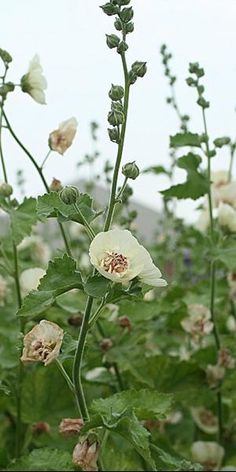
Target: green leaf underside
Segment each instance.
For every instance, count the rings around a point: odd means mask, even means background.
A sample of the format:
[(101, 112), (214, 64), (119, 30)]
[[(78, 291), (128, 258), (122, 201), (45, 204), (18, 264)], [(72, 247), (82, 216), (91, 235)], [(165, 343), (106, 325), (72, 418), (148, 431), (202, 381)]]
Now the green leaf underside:
[(15, 244), (17, 245), (27, 236), (31, 234), (32, 226), (36, 224), (37, 222), (36, 203), (36, 199), (32, 198), (26, 198), (20, 206), (16, 209), (10, 211), (11, 220), (12, 228), (12, 236)]
[(177, 162), (177, 166), (187, 171), (187, 178), (186, 182), (172, 186), (168, 189), (161, 191), (162, 194), (166, 197), (175, 197), (179, 199), (183, 199), (190, 198), (194, 200), (199, 198), (207, 193), (209, 188), (209, 184), (208, 180), (198, 169), (199, 165), (201, 161), (201, 157), (192, 153), (188, 153), (188, 154), (184, 156), (179, 158)]
[(18, 312), (18, 315), (23, 316), (35, 317), (43, 312), (55, 302), (56, 297), (72, 289), (82, 289), (83, 285), (80, 273), (76, 269), (76, 263), (72, 258), (65, 254), (63, 257), (58, 257), (48, 263), (49, 265), (45, 276), (42, 278), (38, 289), (33, 291), (24, 299), (22, 307)]
[[(71, 220), (83, 224), (83, 221), (80, 216), (76, 212), (74, 205), (68, 205), (64, 204), (60, 198), (59, 194), (56, 192), (51, 192), (38, 198), (37, 205), (37, 213), (39, 218), (43, 219), (50, 217), (58, 217), (62, 221)], [(91, 197), (87, 194), (80, 194), (80, 197), (78, 198), (77, 205), (86, 220), (90, 223), (96, 216), (96, 212), (93, 210), (92, 205), (93, 202)]]

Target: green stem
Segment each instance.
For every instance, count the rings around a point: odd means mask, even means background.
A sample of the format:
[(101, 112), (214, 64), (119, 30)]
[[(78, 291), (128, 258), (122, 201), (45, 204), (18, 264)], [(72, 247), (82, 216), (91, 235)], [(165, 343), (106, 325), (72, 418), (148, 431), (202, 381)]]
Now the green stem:
[(41, 169), (42, 170), (48, 158), (51, 153), (51, 149), (50, 148), (44, 159), (40, 167)]
[(235, 152), (235, 144), (231, 144), (230, 147), (230, 162), (228, 176), (228, 181), (230, 182), (232, 178), (232, 174), (233, 164)]
[(204, 132), (206, 136), (206, 154), (205, 152), (207, 159), (207, 170), (209, 183), (208, 198), (209, 209), (210, 217), (211, 237), (213, 238), (214, 227), (213, 212), (212, 202), (211, 183), (211, 161), (209, 145), (208, 140), (208, 136), (206, 120), (205, 112), (204, 108), (202, 108), (202, 112), (204, 127)]
[(95, 312), (91, 318), (90, 317), (89, 324), (89, 329), (96, 323), (99, 317), (100, 313), (104, 307), (105, 305), (104, 300), (103, 298), (100, 304)]
[(122, 196), (125, 189), (128, 181), (128, 177), (125, 177), (125, 179), (122, 186), (117, 195), (115, 199), (117, 203), (119, 201)]
[(85, 227), (91, 240), (93, 240), (95, 236), (95, 233), (90, 225), (82, 213), (77, 204), (74, 204), (74, 206), (81, 219), (82, 220)]
[(87, 334), (89, 326), (89, 320), (92, 307), (93, 303), (93, 297), (88, 297), (85, 311), (80, 331), (73, 367), (73, 380), (76, 394), (81, 413), (82, 417), (84, 421), (89, 420), (89, 415), (87, 407), (84, 393), (81, 380), (81, 369), (84, 350)]
[[(9, 131), (17, 143), (29, 158), (33, 165), (37, 171), (43, 183), (45, 188), (48, 193), (50, 192), (50, 189), (46, 181), (43, 173), (42, 170), (32, 155), (16, 135), (12, 128), (6, 115), (5, 111), (3, 111), (3, 115)], [(71, 256), (72, 256), (71, 250), (63, 225), (58, 220), (58, 223), (61, 233), (66, 249), (67, 253)]]
[(124, 106), (124, 123), (123, 121), (120, 137), (118, 148), (116, 161), (113, 176), (111, 191), (108, 210), (106, 219), (104, 227), (104, 231), (108, 231), (110, 227), (112, 220), (116, 203), (116, 193), (119, 171), (123, 152), (127, 120), (128, 111), (130, 86), (127, 65), (125, 55), (123, 52), (121, 55), (124, 74), (125, 83)]
[(123, 391), (125, 389), (122, 378), (120, 373), (119, 368), (116, 362), (115, 363), (114, 361), (113, 366), (116, 376), (117, 380), (120, 391)]
[(66, 381), (69, 388), (72, 392), (74, 394), (75, 394), (75, 390), (74, 385), (72, 381), (66, 371), (61, 363), (58, 359), (56, 359), (56, 363), (58, 367), (58, 368)]

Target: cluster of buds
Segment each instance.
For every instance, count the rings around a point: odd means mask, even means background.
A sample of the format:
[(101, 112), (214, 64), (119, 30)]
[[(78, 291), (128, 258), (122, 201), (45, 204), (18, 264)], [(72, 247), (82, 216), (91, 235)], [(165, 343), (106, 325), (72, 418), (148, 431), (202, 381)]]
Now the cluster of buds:
[(95, 472), (98, 470), (97, 463), (98, 456), (99, 452), (99, 446), (97, 442), (98, 441), (94, 441), (87, 439), (86, 440), (79, 442), (75, 447), (73, 451), (73, 463), (84, 471), (90, 471)]
[(197, 62), (195, 63), (190, 63), (189, 66), (189, 71), (191, 75), (186, 80), (187, 84), (191, 87), (197, 88), (196, 89), (198, 94), (198, 98), (197, 102), (199, 106), (200, 106), (204, 109), (209, 108), (210, 104), (204, 97), (203, 95), (205, 90), (203, 85), (199, 83), (199, 79), (202, 78), (205, 74), (204, 70)]

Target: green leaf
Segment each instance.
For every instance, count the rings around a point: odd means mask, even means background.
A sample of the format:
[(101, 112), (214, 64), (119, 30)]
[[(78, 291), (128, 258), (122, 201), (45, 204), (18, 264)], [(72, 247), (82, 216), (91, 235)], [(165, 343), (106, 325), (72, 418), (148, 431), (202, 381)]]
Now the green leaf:
[(170, 136), (170, 147), (174, 147), (174, 148), (187, 146), (200, 147), (203, 140), (202, 136), (189, 132), (185, 132), (187, 133), (178, 133), (174, 136)]
[(159, 393), (154, 390), (142, 389), (138, 391), (132, 389), (121, 392), (104, 399), (100, 399), (92, 401), (91, 410), (94, 413), (98, 413), (105, 416), (111, 412), (116, 416), (122, 413), (127, 408), (132, 408), (139, 420), (145, 420), (150, 418), (154, 418), (160, 420), (164, 419), (170, 411), (172, 402), (172, 396), (167, 394)]
[(86, 293), (90, 296), (97, 298), (101, 298), (105, 296), (109, 289), (111, 283), (110, 280), (103, 277), (99, 274), (96, 274), (96, 275), (89, 277), (84, 286), (84, 289)]
[(36, 203), (36, 199), (32, 198), (25, 198), (22, 204), (16, 209), (12, 209), (10, 213), (11, 217), (13, 239), (16, 245), (17, 245), (27, 236), (31, 234), (32, 226), (36, 224), (37, 222)]
[(42, 448), (38, 449), (35, 449), (29, 453), (30, 454), (19, 459), (14, 461), (6, 470), (13, 471), (73, 471), (74, 469), (72, 463), (71, 454), (65, 450), (61, 450), (48, 448)]
[(187, 178), (186, 182), (172, 186), (168, 189), (160, 192), (166, 197), (175, 197), (179, 199), (183, 199), (190, 198), (194, 200), (199, 198), (207, 193), (209, 188), (209, 181), (198, 169), (201, 162), (201, 157), (192, 153), (188, 153), (187, 155), (182, 157), (178, 159), (177, 163), (178, 167), (183, 168), (187, 173)]
[(184, 471), (201, 471), (203, 467), (199, 464), (195, 464), (179, 456), (173, 451), (173, 455), (165, 451), (156, 445), (152, 444), (151, 446), (151, 450), (157, 466), (159, 470), (177, 471), (175, 470)]
[(142, 173), (152, 173), (156, 175), (161, 174), (165, 174), (169, 176), (170, 175), (170, 171), (169, 173), (163, 166), (153, 166), (149, 167), (145, 169), (144, 169)]
[(58, 257), (48, 263), (49, 265), (45, 276), (41, 280), (38, 290), (33, 291), (24, 299), (22, 308), (17, 312), (21, 316), (28, 316), (32, 318), (40, 314), (53, 304), (56, 299), (56, 297), (74, 288), (83, 289), (83, 285), (80, 273), (76, 269), (76, 262), (66, 254), (62, 257)]
[[(59, 196), (58, 192), (50, 192), (38, 198), (37, 205), (37, 209), (38, 217), (42, 219), (53, 217), (58, 217), (62, 221), (71, 220), (83, 224), (83, 220), (81, 218), (77, 213), (74, 205), (67, 205), (63, 203)], [(92, 205), (93, 202), (91, 197), (87, 194), (80, 194), (80, 195), (77, 201), (77, 205), (86, 220), (90, 223), (96, 216), (96, 212), (93, 210)]]
[(236, 271), (236, 241), (230, 238), (224, 240), (222, 246), (218, 248), (216, 248), (214, 255), (215, 256), (215, 260), (219, 260), (220, 261), (231, 271)]

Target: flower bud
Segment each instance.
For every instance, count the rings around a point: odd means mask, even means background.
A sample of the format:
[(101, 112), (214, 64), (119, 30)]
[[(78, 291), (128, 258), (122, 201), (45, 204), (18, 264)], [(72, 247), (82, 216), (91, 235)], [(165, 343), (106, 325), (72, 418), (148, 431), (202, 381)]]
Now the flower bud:
[(118, 5), (120, 6), (124, 6), (129, 4), (130, 2), (130, 0), (117, 0)]
[(121, 125), (124, 121), (124, 113), (122, 111), (116, 110), (113, 109), (113, 110), (108, 113), (108, 122), (113, 126), (117, 126)]
[(108, 351), (113, 347), (113, 343), (111, 339), (109, 338), (104, 338), (100, 343), (100, 347), (103, 352), (107, 352)]
[(190, 86), (195, 86), (196, 85), (196, 81), (191, 77), (188, 77), (186, 80), (187, 85)]
[(12, 57), (7, 51), (0, 48), (0, 58), (1, 58), (3, 62), (8, 64), (8, 63), (12, 62)]
[(117, 31), (121, 31), (122, 29), (122, 23), (120, 19), (118, 18), (117, 18), (114, 23), (114, 25)]
[(109, 16), (115, 15), (118, 11), (118, 10), (117, 6), (112, 4), (113, 3), (107, 3), (99, 7), (103, 10), (103, 12)]
[(223, 147), (224, 145), (228, 145), (230, 142), (230, 138), (228, 137), (220, 137), (222, 138), (217, 138), (213, 141), (215, 146), (219, 148)]
[(125, 164), (122, 168), (122, 174), (126, 177), (131, 179), (134, 180), (139, 176), (139, 169), (137, 165), (136, 166), (135, 161), (133, 161), (133, 162)]
[(204, 97), (201, 96), (197, 101), (198, 105), (202, 107), (204, 109), (209, 108), (210, 104), (208, 100), (207, 102), (204, 98)]
[(139, 77), (144, 77), (145, 73), (146, 75), (147, 69), (146, 62), (136, 61), (137, 62), (133, 63), (131, 68), (134, 73)]
[(13, 191), (13, 189), (11, 185), (7, 183), (2, 183), (0, 186), (0, 196), (6, 197), (10, 197), (12, 195)]
[(130, 23), (126, 23), (124, 26), (124, 30), (126, 34), (131, 33), (134, 31), (134, 23), (132, 22), (128, 22)]
[(120, 54), (125, 52), (128, 48), (128, 44), (124, 41), (121, 41), (118, 46), (117, 48), (117, 52)]
[(79, 315), (79, 314), (77, 315), (73, 315), (68, 318), (68, 324), (74, 327), (80, 327), (82, 323), (83, 315)]
[(106, 35), (106, 40), (107, 44), (110, 49), (114, 48), (118, 46), (120, 42), (120, 40), (118, 36), (114, 34), (110, 34), (112, 35)]
[(32, 425), (32, 433), (37, 435), (44, 434), (49, 434), (51, 430), (51, 429), (50, 425), (46, 422), (39, 422)]
[(124, 91), (123, 87), (118, 85), (113, 85), (112, 83), (112, 86), (109, 92), (109, 96), (111, 99), (112, 100), (117, 101), (122, 99), (124, 95)]
[(112, 142), (119, 143), (119, 134), (117, 128), (108, 128), (108, 131), (109, 137)]
[(129, 73), (129, 80), (130, 84), (134, 84), (136, 82), (137, 78), (137, 74), (133, 71), (131, 70)]
[(59, 426), (59, 433), (64, 437), (68, 437), (79, 434), (84, 424), (83, 419), (79, 418), (78, 419), (70, 418), (66, 418), (62, 420)]
[(94, 441), (91, 445), (88, 439), (86, 440), (78, 443), (75, 447), (73, 453), (73, 463), (77, 466), (78, 466), (84, 471), (90, 471), (95, 472), (98, 470), (97, 466), (98, 452), (99, 454), (98, 443)]
[(62, 186), (61, 181), (55, 178), (54, 177), (50, 186), (50, 190), (52, 191), (59, 192), (61, 190), (62, 190), (63, 187)]
[(130, 331), (131, 331), (132, 326), (130, 320), (127, 316), (121, 316), (123, 317), (119, 317), (118, 320), (119, 326), (124, 329), (127, 328), (129, 332)]
[(60, 195), (59, 193), (61, 199), (66, 205), (75, 204), (80, 194), (78, 188), (74, 186), (66, 186), (60, 191)]
[(127, 23), (133, 18), (134, 12), (132, 7), (126, 7), (128, 8), (123, 8), (123, 10), (121, 10), (119, 15), (121, 20), (126, 23)]

